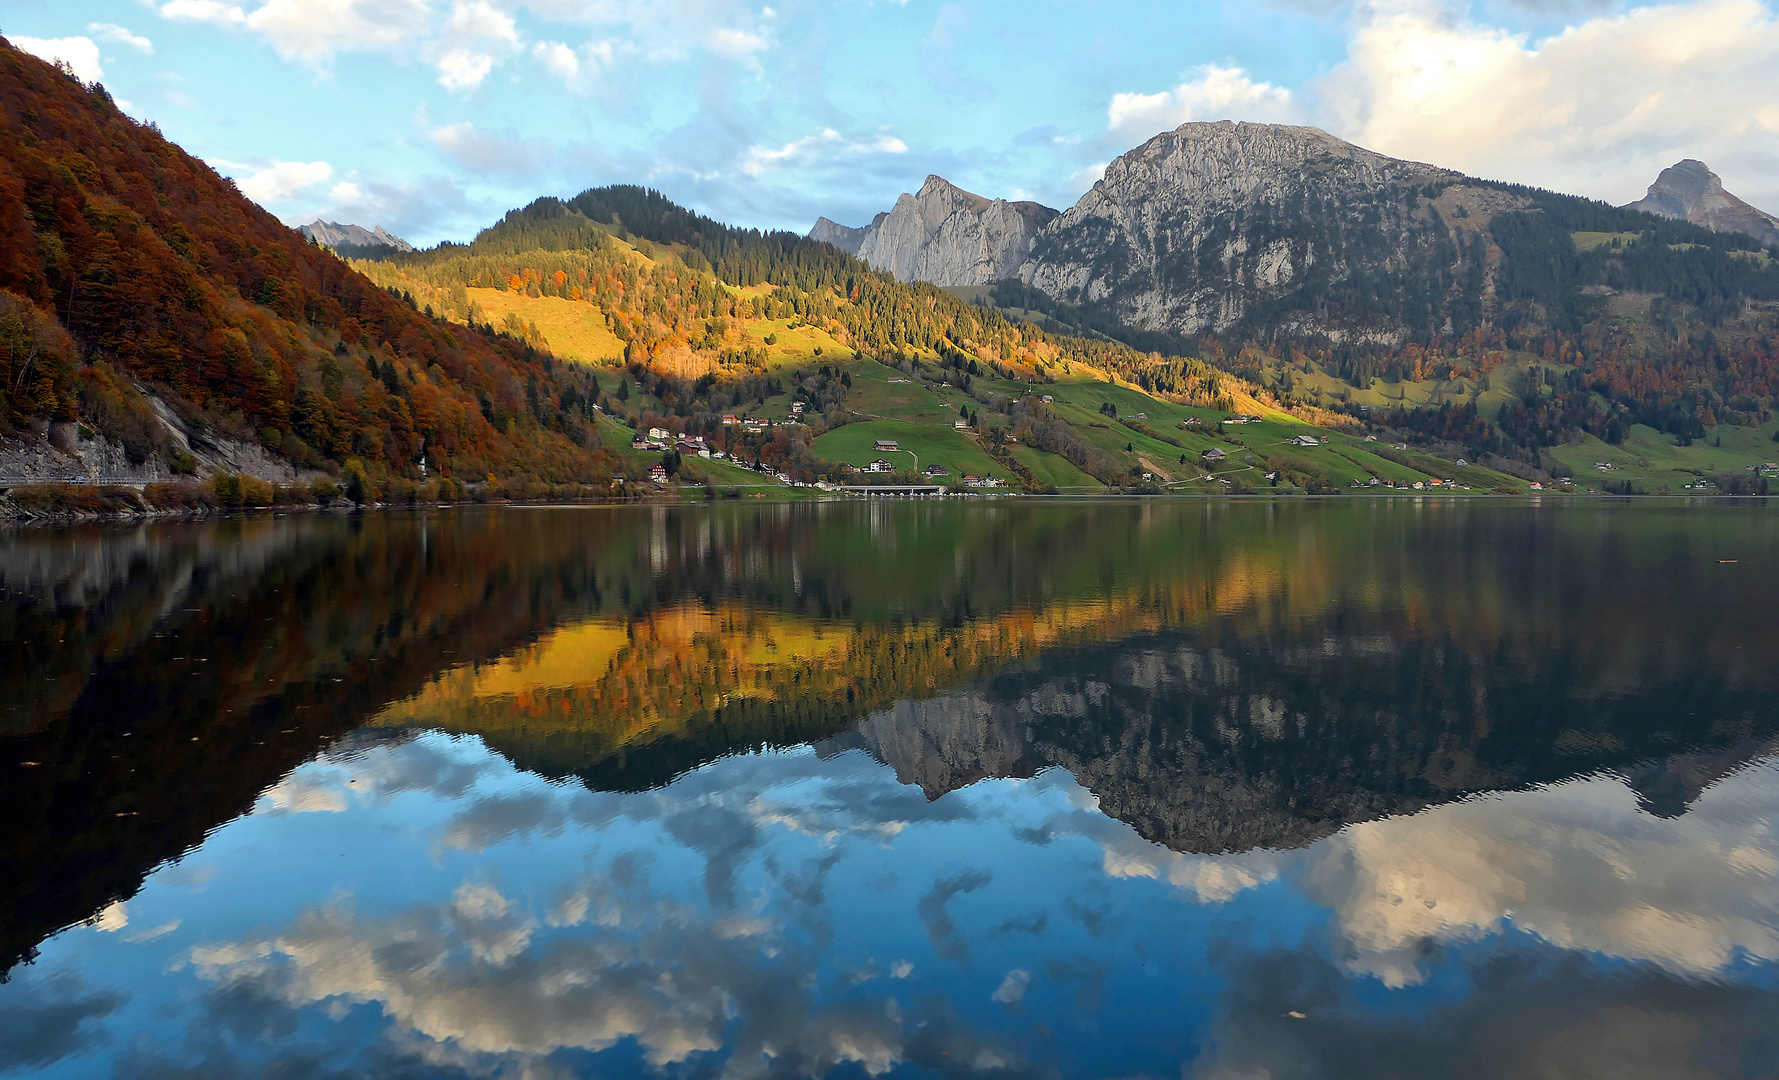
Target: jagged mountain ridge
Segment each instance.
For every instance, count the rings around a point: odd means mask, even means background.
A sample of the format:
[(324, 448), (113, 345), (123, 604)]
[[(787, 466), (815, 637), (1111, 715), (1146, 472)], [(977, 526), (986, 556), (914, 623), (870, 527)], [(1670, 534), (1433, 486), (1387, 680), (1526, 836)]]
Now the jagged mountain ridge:
[(1029, 253), (1037, 232), (1057, 217), (1058, 212), (1034, 202), (991, 199), (960, 189), (939, 176), (930, 175), (917, 193), (900, 195), (892, 211), (880, 214), (866, 227), (852, 228), (821, 218), (808, 236), (829, 243), (904, 282), (920, 280), (947, 286), (984, 285), (1012, 276)]
[(1721, 179), (1702, 162), (1695, 159), (1685, 159), (1663, 170), (1642, 199), (1627, 205), (1627, 209), (1636, 210), (1671, 219), (1687, 221), (1720, 232), (1741, 232), (1767, 244), (1779, 244), (1779, 219), (1750, 205), (1724, 189)]
[(385, 247), (404, 253), (415, 251), (413, 245), (404, 239), (389, 232), (380, 225), (368, 230), (356, 224), (344, 224), (319, 219), (307, 225), (299, 226), (297, 231), (305, 237), (329, 248), (362, 248)]
[[(1270, 338), (1283, 336), (1387, 347), (1526, 322), (1573, 331), (1585, 314), (1582, 290), (1662, 292), (1698, 304), (1681, 279), (1708, 279), (1724, 301), (1771, 292), (1771, 282), (1750, 283), (1721, 241), (1700, 243), (1706, 232), (1667, 235), (1627, 260), (1578, 248), (1571, 233), (1593, 231), (1641, 236), (1656, 228), (1659, 219), (1579, 198), (1468, 177), (1457, 171), (1376, 154), (1315, 128), (1223, 121), (1185, 124), (1119, 156), (1077, 204), (1038, 228), (1014, 276), (1023, 295), (1178, 342), (1202, 333)], [(823, 226), (818, 238), (858, 245), (861, 256), (892, 233), (895, 272), (942, 285), (971, 283), (953, 269), (974, 256), (975, 237), (966, 238), (961, 251), (945, 229), (890, 228), (898, 214), (910, 222), (925, 196), (902, 196), (894, 212), (860, 231)], [(1686, 244), (1712, 248), (1712, 266), (1679, 266)], [(1723, 213), (1742, 213), (1731, 196), (1711, 196)]]
[[(1185, 335), (1227, 331), (1269, 307), (1280, 309), (1262, 316), (1289, 331), (1392, 340), (1405, 321), (1438, 322), (1436, 312), (1404, 312), (1396, 319), (1371, 318), (1365, 310), (1329, 311), (1330, 301), (1339, 306), (1339, 282), (1376, 273), (1441, 280), (1461, 257), (1451, 244), (1451, 224), (1428, 190), (1462, 183), (1462, 174), (1369, 152), (1311, 127), (1221, 122), (1185, 124), (1115, 159), (1099, 182), (1042, 234), (1019, 272), (1021, 281), (1064, 303), (1108, 307), (1130, 326)], [(1279, 302), (1313, 291), (1317, 302), (1295, 304)]]

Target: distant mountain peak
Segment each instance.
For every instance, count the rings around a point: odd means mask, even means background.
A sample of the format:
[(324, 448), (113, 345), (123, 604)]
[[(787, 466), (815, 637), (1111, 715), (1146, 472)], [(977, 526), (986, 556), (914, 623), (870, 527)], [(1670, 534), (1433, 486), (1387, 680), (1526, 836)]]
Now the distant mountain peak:
[(326, 247), (389, 247), (401, 252), (410, 252), (415, 249), (408, 241), (389, 232), (380, 226), (368, 230), (355, 224), (344, 224), (317, 220), (307, 225), (297, 228), (302, 235)]
[(920, 280), (946, 286), (983, 285), (1011, 277), (1026, 256), (1038, 231), (1057, 216), (1057, 211), (1034, 202), (991, 199), (965, 190), (935, 174), (928, 176), (916, 193), (900, 195), (891, 211), (877, 215), (870, 225), (855, 229), (821, 218), (809, 235), (855, 255), (876, 268), (889, 271), (900, 281)]
[(1627, 208), (1646, 212), (1665, 218), (1683, 220), (1720, 232), (1742, 232), (1764, 243), (1779, 244), (1779, 218), (1753, 207), (1724, 189), (1721, 179), (1704, 162), (1694, 159), (1685, 159), (1661, 171), (1643, 199), (1628, 204)]
[[(824, 216), (819, 218), (808, 235), (810, 239), (827, 243), (849, 254), (856, 256), (871, 227), (848, 227), (835, 222)], [(879, 219), (887, 215), (879, 214)]]

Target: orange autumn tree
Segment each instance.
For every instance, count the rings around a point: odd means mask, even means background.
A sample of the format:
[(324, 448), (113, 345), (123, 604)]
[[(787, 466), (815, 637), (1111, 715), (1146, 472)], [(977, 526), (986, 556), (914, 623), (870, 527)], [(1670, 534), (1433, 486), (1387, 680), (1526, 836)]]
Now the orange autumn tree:
[(602, 484), (614, 463), (591, 430), (584, 374), (521, 342), (429, 318), (279, 222), (206, 165), (120, 111), (104, 91), (0, 41), (0, 425), (10, 430), (33, 420), (80, 420), (122, 442), (132, 458), (176, 457), (144, 394), (160, 397), (196, 430), (258, 441), (298, 466), (338, 472), (350, 460), (377, 476), (418, 476), (420, 459), (460, 476)]

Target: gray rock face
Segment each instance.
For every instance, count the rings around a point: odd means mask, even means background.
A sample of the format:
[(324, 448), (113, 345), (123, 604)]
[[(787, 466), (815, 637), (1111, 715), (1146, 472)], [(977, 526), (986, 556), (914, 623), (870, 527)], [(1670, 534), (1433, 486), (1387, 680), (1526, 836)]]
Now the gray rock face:
[(1628, 204), (1627, 209), (1640, 210), (1666, 218), (1683, 220), (1720, 232), (1741, 232), (1767, 244), (1779, 244), (1779, 218), (1755, 208), (1724, 190), (1721, 179), (1700, 160), (1686, 159), (1662, 171), (1643, 199)]
[(1464, 180), (1460, 173), (1374, 154), (1314, 128), (1226, 122), (1185, 124), (1117, 158), (1090, 191), (1042, 232), (1018, 273), (1022, 281), (1065, 303), (1108, 308), (1129, 326), (1179, 334), (1228, 330), (1261, 305), (1272, 307), (1284, 329), (1388, 337), (1390, 328), (1355, 325), (1353, 318), (1313, 302), (1290, 302), (1363, 274), (1418, 272), (1422, 261), (1452, 257), (1435, 249), (1446, 225), (1433, 203), (1439, 188)]
[(874, 220), (871, 225), (857, 228), (841, 225), (825, 217), (819, 218), (809, 234), (811, 239), (827, 243), (851, 255), (858, 255), (861, 246), (865, 239), (889, 214), (881, 212)]
[(900, 195), (893, 209), (859, 230), (821, 219), (809, 236), (831, 243), (903, 281), (925, 281), (944, 286), (982, 285), (1012, 277), (1026, 257), (1039, 230), (1057, 216), (1056, 211), (1032, 202), (994, 201), (963, 190), (937, 176), (929, 176), (918, 193)]
[(297, 230), (307, 238), (330, 248), (343, 246), (363, 247), (386, 246), (402, 252), (410, 252), (415, 249), (410, 243), (379, 226), (371, 231), (357, 225), (318, 220), (307, 225), (301, 226)]

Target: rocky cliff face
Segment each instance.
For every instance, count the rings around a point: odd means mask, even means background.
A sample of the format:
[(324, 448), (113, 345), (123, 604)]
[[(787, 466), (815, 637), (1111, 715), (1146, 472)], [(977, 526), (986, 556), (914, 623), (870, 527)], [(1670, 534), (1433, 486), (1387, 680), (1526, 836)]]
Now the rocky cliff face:
[(880, 212), (869, 226), (856, 228), (841, 225), (825, 217), (819, 218), (809, 234), (811, 239), (830, 244), (851, 255), (858, 255), (861, 246), (866, 238), (889, 214)]
[(411, 252), (415, 249), (410, 243), (379, 226), (371, 231), (357, 225), (318, 220), (307, 225), (297, 228), (302, 235), (329, 248), (346, 247), (389, 247), (401, 252)]
[(947, 286), (982, 285), (1012, 277), (1029, 252), (1038, 231), (1058, 215), (1056, 211), (1035, 203), (988, 199), (960, 189), (938, 176), (929, 176), (918, 193), (900, 195), (893, 209), (859, 230), (841, 226), (822, 218), (809, 235), (833, 244), (903, 281), (924, 281)]
[[(1353, 283), (1385, 273), (1412, 280), (1447, 277), (1464, 254), (1453, 246), (1444, 206), (1446, 189), (1465, 180), (1459, 173), (1371, 153), (1314, 128), (1221, 122), (1191, 123), (1155, 138), (1113, 161), (1100, 182), (1041, 233), (1019, 277), (1060, 302), (1108, 309), (1129, 326), (1179, 334), (1227, 330), (1247, 320), (1290, 331), (1389, 339), (1399, 332), (1401, 318), (1373, 319)], [(1503, 194), (1478, 188), (1471, 203)]]
[(1779, 244), (1779, 219), (1753, 207), (1724, 189), (1720, 178), (1701, 161), (1686, 159), (1664, 170), (1650, 186), (1645, 197), (1628, 205), (1627, 209), (1640, 210), (1666, 218), (1685, 220), (1719, 232), (1741, 232), (1769, 244)]

